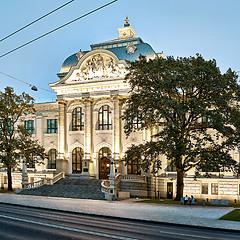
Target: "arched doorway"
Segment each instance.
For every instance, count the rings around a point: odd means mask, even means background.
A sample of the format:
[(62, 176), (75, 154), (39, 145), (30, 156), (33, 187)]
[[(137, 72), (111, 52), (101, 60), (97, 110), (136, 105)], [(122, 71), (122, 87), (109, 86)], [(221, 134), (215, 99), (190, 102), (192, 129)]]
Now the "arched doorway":
[(110, 174), (110, 164), (111, 150), (109, 148), (105, 147), (104, 146), (101, 150), (100, 148), (99, 155), (99, 179), (107, 179), (109, 174)]
[(77, 147), (72, 151), (72, 173), (81, 173), (82, 171), (82, 166), (83, 150), (81, 148)]

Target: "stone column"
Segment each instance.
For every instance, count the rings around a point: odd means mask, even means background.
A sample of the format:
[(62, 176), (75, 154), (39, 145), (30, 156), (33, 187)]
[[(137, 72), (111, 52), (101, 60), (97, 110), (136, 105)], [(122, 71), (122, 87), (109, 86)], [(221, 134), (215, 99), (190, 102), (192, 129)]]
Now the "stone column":
[(58, 124), (58, 154), (57, 158), (56, 165), (57, 172), (66, 172), (67, 170), (66, 148), (66, 103), (62, 100), (58, 102), (59, 109)]
[(90, 169), (92, 169), (92, 161), (91, 163), (92, 157), (92, 115), (92, 101), (90, 97), (85, 97), (84, 100), (85, 109), (84, 116), (84, 154), (83, 165), (82, 174), (88, 175), (93, 172), (90, 172)]
[(112, 122), (113, 120), (113, 145), (112, 143), (113, 148), (112, 150), (114, 162), (118, 167), (116, 168), (119, 173), (121, 170), (119, 162), (120, 158), (120, 143), (121, 145), (120, 136), (120, 112), (119, 97), (118, 95), (114, 95), (113, 98), (113, 104), (114, 106)]

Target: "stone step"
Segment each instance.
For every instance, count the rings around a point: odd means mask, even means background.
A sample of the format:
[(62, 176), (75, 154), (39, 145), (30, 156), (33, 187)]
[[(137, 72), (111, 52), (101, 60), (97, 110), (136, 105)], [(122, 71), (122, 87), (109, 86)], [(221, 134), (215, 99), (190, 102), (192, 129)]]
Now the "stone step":
[(72, 185), (89, 186), (101, 186), (101, 180), (95, 179), (79, 179), (65, 178), (60, 180), (56, 183), (54, 184), (65, 185)]
[(121, 192), (122, 191), (128, 190), (132, 189), (130, 190), (146, 191), (147, 189), (147, 183), (142, 181), (135, 181), (121, 180), (120, 185)]
[(72, 179), (67, 178), (59, 180), (56, 184), (52, 185), (44, 185), (38, 188), (32, 189), (24, 189), (18, 194), (27, 195), (45, 196), (54, 197), (59, 197), (74, 198), (85, 199), (104, 200), (104, 193), (101, 192), (101, 180), (91, 179)]

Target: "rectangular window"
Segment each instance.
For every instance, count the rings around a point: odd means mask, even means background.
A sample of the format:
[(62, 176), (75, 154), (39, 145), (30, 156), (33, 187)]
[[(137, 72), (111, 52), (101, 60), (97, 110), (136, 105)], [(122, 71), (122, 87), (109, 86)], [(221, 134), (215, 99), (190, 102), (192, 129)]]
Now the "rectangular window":
[(58, 132), (57, 119), (47, 119), (47, 133), (57, 133)]
[(211, 183), (211, 194), (214, 195), (218, 195), (218, 183)]
[(167, 171), (170, 172), (176, 172), (177, 170), (176, 169), (176, 165), (172, 163), (171, 164), (171, 160), (167, 160)]
[(8, 182), (8, 177), (6, 176), (4, 176), (4, 184), (7, 184)]
[(34, 120), (27, 120), (29, 121), (25, 121), (25, 127), (28, 132), (33, 134), (34, 132), (35, 134), (34, 127)]
[(208, 183), (202, 183), (202, 194), (208, 194)]

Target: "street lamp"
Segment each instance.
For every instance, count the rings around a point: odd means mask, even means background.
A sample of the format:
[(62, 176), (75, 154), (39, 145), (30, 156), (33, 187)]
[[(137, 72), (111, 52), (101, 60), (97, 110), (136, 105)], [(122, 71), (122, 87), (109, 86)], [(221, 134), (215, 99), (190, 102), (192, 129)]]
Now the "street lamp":
[(115, 200), (116, 189), (115, 188), (115, 175), (114, 166), (114, 162), (113, 158), (110, 158), (111, 163), (110, 164), (110, 168), (109, 181), (110, 185), (109, 190), (109, 200), (112, 201), (110, 200)]

